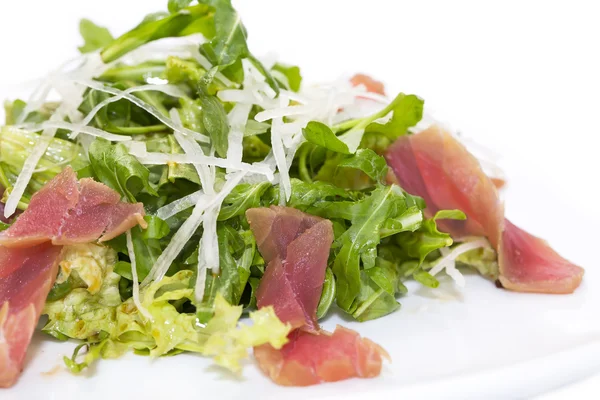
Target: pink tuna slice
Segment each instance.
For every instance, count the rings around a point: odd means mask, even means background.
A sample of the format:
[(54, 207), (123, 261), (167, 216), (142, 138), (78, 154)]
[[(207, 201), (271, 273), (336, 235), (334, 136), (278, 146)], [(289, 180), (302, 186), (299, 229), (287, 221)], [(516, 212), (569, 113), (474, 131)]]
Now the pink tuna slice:
[(505, 219), (499, 253), (499, 260), (503, 273), (499, 278), (502, 286), (513, 291), (561, 294), (570, 294), (580, 285), (584, 273), (583, 269), (566, 260), (553, 250), (545, 241), (526, 232)]
[(333, 382), (356, 377), (361, 378), (371, 378), (379, 375), (382, 367), (382, 358), (389, 359), (389, 355), (378, 345), (366, 338), (362, 338), (354, 331), (338, 326), (333, 334), (323, 331), (316, 335), (300, 330), (293, 331), (289, 337), (290, 341), (282, 349), (276, 350), (268, 344), (254, 348), (254, 355), (262, 371), (278, 384), (286, 386), (305, 386), (328, 382)]
[(278, 207), (258, 208), (248, 210), (246, 214), (252, 230), (255, 235), (259, 249), (267, 264), (267, 268), (257, 291), (257, 304), (259, 308), (273, 304), (276, 313), (281, 320), (289, 323), (295, 328), (301, 327), (313, 331), (318, 331), (316, 312), (320, 298), (331, 245), (333, 241), (333, 229), (330, 221), (303, 213), (293, 208)]
[(104, 185), (88, 178), (84, 178), (79, 182), (80, 190), (79, 200), (75, 208), (71, 209), (65, 219), (59, 232), (53, 239), (53, 244), (73, 244), (85, 242), (102, 241), (110, 240), (138, 224), (144, 227), (148, 224), (143, 220), (144, 211), (142, 203), (133, 204), (120, 202), (120, 197), (118, 193)]
[(21, 214), (10, 228), (0, 233), (0, 245), (7, 247), (25, 247), (49, 241), (57, 245), (84, 243), (109, 240), (138, 224), (144, 228), (148, 226), (143, 218), (144, 212), (142, 203), (132, 204), (120, 202), (119, 194), (105, 185), (86, 178), (78, 182), (75, 174), (71, 168), (67, 167), (33, 196), (27, 210)]
[(434, 126), (418, 134), (399, 138), (388, 150), (386, 158), (399, 184), (409, 193), (423, 197), (427, 205), (426, 214), (430, 216), (440, 209), (461, 209), (467, 216), (467, 221), (438, 221), (439, 226), (456, 238), (468, 236), (486, 236), (499, 254), (499, 263), (500, 281), (505, 288), (519, 292), (572, 293), (579, 285), (583, 275), (583, 269), (562, 258), (545, 242), (523, 231), (504, 218), (504, 209), (497, 192), (494, 182), (486, 176), (476, 158), (467, 151), (453, 136), (436, 126)]
[(47, 296), (55, 280), (58, 270), (58, 264), (62, 247), (54, 246), (47, 242), (34, 247), (14, 249), (0, 247), (0, 387), (10, 387), (16, 382), (22, 370), (27, 348), (43, 308)]
[(86, 243), (114, 238), (137, 224), (146, 227), (146, 223), (143, 219), (144, 212), (142, 203), (130, 204), (121, 202), (118, 193), (104, 185), (85, 178), (78, 183), (74, 172), (68, 166), (33, 196), (28, 207), (7, 230), (0, 233), (0, 387), (10, 387), (17, 379), (22, 369), (27, 348), (49, 292), (56, 278), (62, 244)]
[(268, 266), (257, 290), (257, 307), (273, 306), (278, 318), (296, 328), (288, 337), (289, 342), (279, 351), (268, 345), (254, 348), (254, 354), (260, 368), (277, 384), (289, 386), (303, 386), (358, 377), (369, 378), (380, 374), (383, 356), (388, 357), (383, 349), (367, 339), (362, 339), (356, 332), (339, 326), (333, 334), (320, 330), (316, 316), (316, 312), (320, 298), (331, 245), (334, 239), (332, 225), (330, 221), (290, 208), (273, 206), (269, 208), (249, 209), (246, 214), (260, 251)]
[(72, 168), (66, 168), (32, 196), (27, 210), (19, 216), (10, 228), (0, 233), (0, 245), (14, 247), (28, 247), (48, 241), (59, 231), (69, 210), (73, 209), (78, 202), (79, 196), (76, 176)]

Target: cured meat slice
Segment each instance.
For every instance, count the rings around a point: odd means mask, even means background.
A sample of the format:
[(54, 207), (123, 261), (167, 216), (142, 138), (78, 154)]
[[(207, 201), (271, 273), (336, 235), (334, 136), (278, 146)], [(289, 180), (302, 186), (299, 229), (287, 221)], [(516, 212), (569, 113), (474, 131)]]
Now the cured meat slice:
[(56, 278), (62, 246), (54, 246), (47, 242), (36, 246), (28, 248), (9, 249), (4, 247), (0, 247), (0, 387), (10, 387), (15, 383), (22, 369), (27, 349), (41, 313), (47, 296)]
[(267, 268), (257, 291), (257, 306), (261, 307), (272, 305), (278, 317), (284, 322), (288, 322), (295, 328), (301, 327), (313, 331), (318, 330), (316, 312), (321, 293), (331, 245), (333, 241), (333, 229), (330, 221), (303, 213), (295, 209), (282, 207), (248, 209), (247, 217), (258, 244), (259, 250), (267, 263)]
[(332, 382), (356, 377), (361, 378), (371, 378), (379, 375), (381, 371), (383, 358), (389, 358), (388, 354), (378, 345), (368, 339), (360, 337), (356, 332), (338, 325), (333, 334), (323, 331), (318, 334), (314, 334), (300, 330), (293, 331), (289, 336), (290, 341), (282, 349), (277, 350), (267, 344), (254, 349), (254, 354), (261, 369), (276, 383), (287, 386), (305, 386), (328, 382)]
[(426, 211), (429, 217), (441, 209), (460, 209), (468, 216), (466, 221), (443, 220), (438, 222), (439, 226), (456, 238), (468, 236), (486, 236), (499, 254), (499, 281), (507, 289), (523, 292), (558, 293), (571, 293), (579, 286), (584, 272), (581, 268), (566, 260), (555, 252), (546, 242), (522, 230), (504, 218), (504, 210), (493, 181), (485, 175), (478, 161), (452, 135), (435, 126), (415, 135), (401, 137), (391, 146), (386, 155), (386, 159), (393, 170), (399, 184), (409, 193), (423, 197), (427, 206)]

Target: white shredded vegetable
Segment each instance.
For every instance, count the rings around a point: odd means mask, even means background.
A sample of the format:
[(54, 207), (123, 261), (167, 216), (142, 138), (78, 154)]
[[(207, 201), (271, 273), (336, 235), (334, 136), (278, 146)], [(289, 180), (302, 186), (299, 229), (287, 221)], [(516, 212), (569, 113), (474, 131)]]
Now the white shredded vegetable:
[(205, 195), (203, 190), (199, 190), (195, 192), (174, 201), (158, 209), (156, 213), (156, 216), (163, 220), (165, 220), (197, 204), (201, 204), (202, 205), (208, 202), (209, 198), (207, 195)]
[(486, 238), (478, 238), (476, 239), (462, 243), (450, 250), (446, 249), (439, 249), (442, 253), (442, 257), (435, 262), (429, 272), (433, 277), (444, 269), (449, 276), (461, 287), (465, 287), (465, 281), (464, 277), (456, 267), (455, 260), (462, 254), (475, 249), (482, 248), (489, 248), (490, 245)]
[(172, 154), (153, 152), (147, 152), (143, 154), (132, 153), (142, 164), (151, 165), (160, 165), (173, 163), (184, 164), (201, 164), (214, 166), (231, 169), (239, 170), (252, 173), (263, 174), (272, 180), (273, 176), (273, 172), (267, 167), (257, 164), (250, 164), (242, 162), (237, 162), (222, 158), (211, 156), (180, 154)]
[[(182, 98), (186, 96), (185, 92), (175, 85), (166, 85), (146, 85), (133, 87), (128, 89), (117, 95), (108, 98), (97, 104), (84, 118), (81, 123), (81, 125), (88, 125), (100, 110), (109, 104), (123, 99), (128, 94), (144, 91), (158, 91), (174, 97)], [(79, 131), (73, 131), (69, 138), (74, 139), (78, 136)], [(87, 133), (82, 131), (80, 132)]]
[(161, 113), (155, 108), (132, 94), (110, 87), (106, 86), (101, 83), (89, 80), (76, 80), (76, 82), (83, 85), (96, 90), (112, 94), (116, 96), (120, 95), (134, 104), (143, 109), (152, 115), (165, 125), (172, 129), (174, 131), (178, 131), (195, 139), (202, 142), (209, 143), (209, 138), (191, 130), (183, 127), (178, 127), (172, 120)]
[[(18, 204), (26, 190), (33, 173), (36, 168), (39, 161), (43, 156), (57, 130), (56, 128), (48, 128), (43, 130), (38, 140), (24, 163), (20, 173), (9, 195), (5, 204), (4, 217), (8, 218), (13, 215), (17, 208)], [(64, 116), (66, 106), (61, 105), (51, 117), (50, 120), (54, 122), (62, 120)]]
[(190, 217), (185, 221), (172, 238), (169, 244), (159, 257), (141, 286), (145, 286), (154, 280), (158, 281), (162, 280), (172, 263), (202, 223), (204, 211), (217, 204), (221, 204), (225, 198), (239, 183), (244, 176), (246, 172), (237, 172), (226, 182), (221, 191), (205, 204), (196, 204)]
[[(208, 195), (214, 194), (214, 175), (207, 164), (197, 163), (194, 166), (199, 176), (202, 187)], [(194, 141), (186, 137), (177, 131), (175, 131), (174, 134), (175, 139), (187, 155), (203, 157), (204, 153), (201, 147)], [(174, 108), (170, 110), (170, 115), (173, 120), (179, 127), (183, 126), (177, 109)]]
[(248, 104), (237, 103), (233, 108), (228, 115), (228, 118), (230, 126), (229, 141), (227, 155), (227, 159), (240, 162), (242, 161), (243, 151), (243, 140), (245, 128), (252, 105)]
[(70, 131), (74, 133), (77, 132), (81, 132), (96, 137), (100, 137), (112, 141), (130, 141), (132, 137), (110, 133), (100, 129), (82, 124), (75, 124), (63, 121), (51, 121), (45, 121), (39, 124), (27, 124), (17, 125), (16, 127), (29, 132), (37, 132), (46, 129), (62, 129)]

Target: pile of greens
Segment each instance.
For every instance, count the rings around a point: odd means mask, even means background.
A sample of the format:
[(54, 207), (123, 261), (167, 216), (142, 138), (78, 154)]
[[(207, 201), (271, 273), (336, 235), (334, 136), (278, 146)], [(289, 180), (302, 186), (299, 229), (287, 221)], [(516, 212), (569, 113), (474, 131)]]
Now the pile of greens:
[[(289, 330), (268, 310), (253, 313), (254, 327), (235, 328), (241, 314), (256, 309), (255, 292), (266, 268), (244, 214), (248, 208), (281, 204), (279, 185), (264, 182), (240, 184), (225, 198), (218, 217), (217, 228), (220, 258), (220, 274), (208, 273), (202, 302), (195, 301), (193, 295), (202, 226), (185, 246), (163, 279), (143, 288), (140, 299), (153, 318), (145, 321), (133, 304), (131, 262), (124, 235), (108, 242), (108, 248), (92, 245), (73, 247), (61, 265), (61, 276), (50, 293), (45, 310), (49, 319), (43, 331), (61, 340), (79, 339), (89, 348), (83, 362), (76, 361), (78, 351), (66, 362), (75, 373), (99, 357), (115, 357), (130, 349), (154, 356), (190, 351), (217, 356), (218, 363), (235, 370), (247, 347), (268, 342), (281, 347)], [(399, 94), (385, 109), (369, 117), (347, 121), (331, 126), (318, 121), (309, 122), (303, 131), (305, 141), (295, 154), (290, 170), (292, 193), (286, 205), (333, 221), (335, 235), (317, 317), (324, 318), (335, 306), (360, 322), (382, 317), (400, 308), (398, 298), (408, 293), (404, 282), (410, 278), (435, 289), (440, 282), (426, 270), (440, 255), (439, 250), (453, 245), (451, 237), (436, 228), (436, 218), (465, 218), (460, 211), (443, 211), (430, 219), (424, 218), (424, 201), (387, 182), (388, 167), (381, 154), (399, 137), (408, 133), (422, 118), (423, 101), (415, 95)], [(229, 0), (210, 0), (192, 4), (192, 0), (169, 0), (168, 11), (149, 15), (135, 28), (116, 39), (105, 29), (85, 20), (80, 23), (84, 43), (80, 52), (98, 52), (105, 63), (113, 63), (95, 80), (122, 91), (159, 80), (179, 87), (187, 95), (178, 99), (157, 91), (138, 91), (134, 95), (166, 116), (175, 108), (184, 127), (209, 137), (211, 145), (204, 150), (226, 158), (230, 129), (227, 114), (235, 104), (221, 101), (215, 93), (244, 81), (243, 58), (251, 61), (275, 92), (301, 90), (301, 77), (299, 67), (276, 64), (268, 69), (248, 50), (247, 33)], [(131, 229), (138, 279), (143, 281), (175, 233), (192, 212), (190, 208), (162, 221), (155, 213), (161, 207), (202, 189), (198, 173), (192, 164), (143, 165), (123, 144), (97, 138), (90, 143), (70, 138), (69, 131), (59, 130), (38, 166), (18, 207), (25, 210), (31, 196), (66, 165), (71, 165), (81, 177), (91, 177), (119, 192), (129, 202), (143, 202), (149, 229)], [(89, 124), (96, 128), (144, 142), (148, 152), (184, 153), (168, 126), (124, 97), (103, 107)], [(16, 122), (37, 123), (49, 120), (58, 105), (50, 102), (24, 116), (25, 102), (18, 100), (6, 103), (6, 125), (0, 131), (0, 184), (5, 188), (4, 201), (40, 133), (28, 133), (14, 126)], [(213, 67), (207, 70), (195, 60), (175, 57), (129, 65), (118, 59), (145, 44), (162, 38), (186, 36), (199, 33), (208, 40), (198, 49)], [(243, 137), (243, 162), (263, 161), (271, 151), (271, 123), (248, 120)], [(458, 260), (493, 276), (496, 255), (474, 250)], [(78, 109), (84, 116), (111, 94), (89, 88)], [(216, 167), (217, 187), (225, 182), (225, 170)], [(350, 137), (356, 140), (358, 151), (348, 145)], [(251, 117), (263, 110), (253, 106)]]

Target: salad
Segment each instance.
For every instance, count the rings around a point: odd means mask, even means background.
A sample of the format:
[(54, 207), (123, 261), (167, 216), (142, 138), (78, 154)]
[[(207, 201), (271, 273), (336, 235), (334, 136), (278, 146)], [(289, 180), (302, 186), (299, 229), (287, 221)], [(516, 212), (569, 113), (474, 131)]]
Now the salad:
[(472, 269), (502, 288), (519, 292), (572, 293), (580, 284), (584, 271), (505, 218), (499, 192), (505, 180), (470, 153), (458, 138), (424, 118), (424, 101), (416, 95), (401, 93), (389, 98), (382, 83), (362, 74), (326, 83), (303, 82), (300, 67), (256, 57), (247, 46), (247, 31), (229, 0), (169, 0), (167, 11), (147, 15), (136, 27), (119, 37), (88, 20), (81, 21), (82, 55), (53, 71), (28, 100), (5, 101), (6, 120), (0, 131), (0, 388), (17, 383), (34, 329), (43, 315), (43, 332), (60, 340), (74, 341), (74, 353), (63, 360), (74, 375), (102, 359), (117, 358), (129, 352), (155, 357), (194, 352), (213, 358), (216, 364), (238, 374), (251, 349), (261, 370), (277, 384), (295, 386), (379, 376), (384, 360), (394, 358), (379, 345), (340, 325), (332, 334), (320, 328), (319, 319), (338, 311), (362, 323), (400, 311), (402, 296), (411, 296), (404, 282), (411, 279), (433, 289), (440, 285), (436, 275), (447, 273), (459, 287), (465, 284), (461, 269)]

